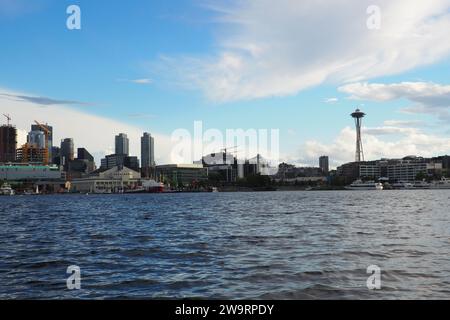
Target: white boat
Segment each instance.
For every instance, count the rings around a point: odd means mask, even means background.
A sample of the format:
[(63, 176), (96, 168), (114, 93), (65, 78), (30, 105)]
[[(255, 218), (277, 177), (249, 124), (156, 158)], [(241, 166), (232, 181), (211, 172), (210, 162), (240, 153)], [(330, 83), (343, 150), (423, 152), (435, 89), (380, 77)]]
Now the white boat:
[(0, 195), (5, 195), (10, 196), (15, 195), (15, 192), (8, 183), (4, 183), (0, 189)]
[(402, 190), (407, 189), (412, 189), (414, 188), (414, 184), (412, 183), (401, 181), (398, 182), (391, 185), (394, 189), (398, 189)]
[(413, 188), (416, 189), (430, 189), (431, 185), (431, 184), (425, 181), (415, 181), (413, 185)]
[(430, 185), (430, 189), (450, 189), (450, 179), (444, 177), (440, 180), (436, 181), (432, 181)]
[(350, 185), (346, 187), (344, 187), (348, 190), (383, 190), (383, 184), (378, 182), (370, 181), (363, 182), (362, 180), (357, 180)]

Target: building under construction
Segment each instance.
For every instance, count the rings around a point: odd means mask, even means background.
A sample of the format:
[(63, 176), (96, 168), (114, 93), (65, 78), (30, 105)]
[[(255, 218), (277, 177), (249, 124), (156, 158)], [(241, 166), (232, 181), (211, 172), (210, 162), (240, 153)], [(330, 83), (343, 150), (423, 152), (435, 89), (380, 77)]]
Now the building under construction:
[(47, 125), (43, 125), (36, 121), (34, 122), (37, 124), (32, 126), (32, 131), (28, 135), (26, 143), (16, 150), (16, 161), (22, 163), (38, 164), (45, 165), (49, 165), (51, 161), (50, 156), (49, 147), (49, 143), (52, 132), (51, 133), (51, 128)]
[(25, 163), (29, 163), (44, 164), (45, 160), (48, 155), (45, 148), (41, 148), (37, 145), (35, 144), (25, 143), (21, 148), (17, 149), (16, 154), (17, 163), (18, 162)]
[(0, 163), (6, 163), (15, 161), (17, 142), (17, 132), (16, 128), (9, 123), (11, 119), (8, 115), (4, 115), (7, 119), (7, 125), (0, 126)]

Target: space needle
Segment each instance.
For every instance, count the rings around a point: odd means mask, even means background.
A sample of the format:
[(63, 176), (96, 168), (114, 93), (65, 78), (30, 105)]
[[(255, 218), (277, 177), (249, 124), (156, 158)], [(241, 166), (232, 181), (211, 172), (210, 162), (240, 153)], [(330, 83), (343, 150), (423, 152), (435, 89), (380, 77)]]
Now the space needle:
[(361, 128), (362, 124), (362, 119), (366, 114), (361, 111), (360, 109), (356, 109), (351, 115), (351, 117), (355, 119), (356, 131), (356, 148), (355, 161), (358, 162), (364, 161), (364, 154), (362, 142)]

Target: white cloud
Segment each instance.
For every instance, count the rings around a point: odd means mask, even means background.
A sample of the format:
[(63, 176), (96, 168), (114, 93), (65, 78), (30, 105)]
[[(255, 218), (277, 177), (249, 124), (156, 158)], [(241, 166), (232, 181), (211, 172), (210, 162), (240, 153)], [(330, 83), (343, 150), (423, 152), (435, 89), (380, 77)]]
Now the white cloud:
[(349, 94), (351, 99), (376, 101), (380, 102), (391, 101), (401, 99), (407, 99), (414, 104), (402, 110), (409, 113), (426, 113), (438, 115), (442, 119), (450, 119), (449, 113), (450, 105), (450, 85), (443, 85), (430, 82), (405, 82), (388, 84), (372, 83), (363, 83), (359, 82), (340, 86), (339, 91)]
[(376, 3), (382, 10), (381, 30), (368, 30), (366, 23), (368, 16), (365, 9), (374, 2), (370, 0), (343, 0), (327, 1), (305, 0), (300, 1), (280, 0), (240, 1), (236, 0), (222, 6), (215, 4), (211, 6), (217, 11), (222, 28), (218, 33), (216, 54), (208, 56), (163, 57), (160, 62), (162, 76), (169, 75), (171, 81), (180, 82), (188, 86), (201, 89), (211, 100), (222, 101), (291, 95), (305, 89), (328, 81), (341, 83), (360, 81), (376, 77), (397, 74), (416, 67), (434, 63), (447, 56), (450, 52), (448, 33), (450, 29), (450, 2), (446, 0), (395, 0), (380, 0)]
[(333, 104), (338, 102), (338, 98), (329, 98), (325, 100), (325, 103), (328, 103)]
[(379, 101), (390, 101), (402, 98), (405, 98), (413, 101), (425, 103), (427, 102), (436, 106), (446, 107), (450, 107), (450, 85), (442, 85), (429, 82), (405, 82), (389, 84), (373, 83), (363, 83), (359, 82), (340, 86), (339, 91), (349, 94), (351, 99)]
[(423, 121), (417, 120), (387, 120), (383, 122), (385, 126), (407, 127), (411, 127), (426, 126), (426, 125)]
[[(418, 129), (411, 129), (399, 127), (381, 127), (377, 128), (363, 128), (363, 142), (365, 157), (366, 160), (374, 160), (382, 158), (401, 158), (410, 155), (415, 155), (429, 157), (446, 154), (450, 154), (450, 139), (447, 137), (437, 136), (425, 133)], [(328, 155), (330, 158), (330, 164), (335, 167), (348, 162), (354, 161), (355, 147), (355, 129), (350, 127), (344, 127), (334, 141), (328, 144), (313, 140), (305, 142), (301, 147), (298, 153), (297, 163), (316, 163), (321, 155)], [(395, 135), (396, 139), (380, 139), (386, 135)]]

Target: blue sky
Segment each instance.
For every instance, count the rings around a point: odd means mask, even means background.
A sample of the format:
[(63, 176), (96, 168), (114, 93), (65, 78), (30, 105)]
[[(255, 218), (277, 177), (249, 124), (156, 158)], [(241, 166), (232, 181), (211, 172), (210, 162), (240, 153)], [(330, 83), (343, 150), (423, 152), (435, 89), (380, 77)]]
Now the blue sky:
[[(65, 103), (64, 107), (78, 112), (105, 118), (147, 131), (169, 136), (177, 128), (191, 129), (195, 120), (202, 120), (205, 126), (222, 130), (229, 128), (280, 128), (281, 151), (285, 158), (293, 162), (314, 165), (320, 153), (331, 154), (333, 164), (351, 159), (353, 144), (348, 128), (354, 125), (348, 114), (360, 105), (368, 115), (364, 124), (368, 128), (367, 147), (369, 157), (408, 155), (410, 151), (425, 154), (450, 153), (448, 120), (446, 114), (450, 105), (450, 68), (448, 36), (440, 31), (450, 24), (448, 1), (434, 0), (417, 6), (406, 13), (402, 9), (411, 2), (397, 0), (398, 7), (381, 0), (382, 25), (378, 34), (366, 29), (366, 8), (371, 2), (340, 0), (326, 9), (289, 1), (280, 1), (276, 8), (270, 0), (252, 4), (242, 1), (112, 1), (100, 0), (78, 1), (47, 0), (23, 1), (0, 0), (0, 93), (22, 93), (26, 95), (81, 103)], [(66, 29), (66, 8), (73, 4), (80, 5), (82, 30)], [(367, 84), (368, 93), (361, 97), (350, 87), (343, 87), (354, 83)], [(0, 105), (14, 117), (15, 112), (0, 95)], [(45, 121), (49, 108), (42, 108), (35, 116)], [(61, 139), (73, 132), (64, 133), (62, 124), (56, 136)], [(31, 114), (29, 119), (15, 118), (18, 123), (32, 123)], [(107, 152), (92, 144), (93, 153)], [(383, 92), (369, 85), (384, 84)], [(348, 25), (349, 16), (360, 25)], [(384, 99), (386, 91), (391, 94), (390, 99)], [(419, 98), (428, 96), (426, 104)], [(353, 2), (354, 7), (342, 6)], [(391, 40), (393, 33), (399, 39)], [(438, 100), (446, 103), (437, 105)]]

